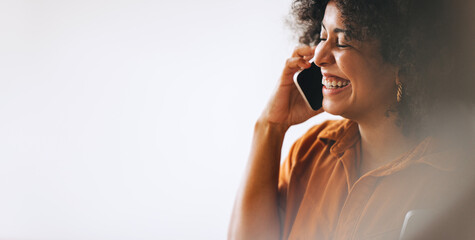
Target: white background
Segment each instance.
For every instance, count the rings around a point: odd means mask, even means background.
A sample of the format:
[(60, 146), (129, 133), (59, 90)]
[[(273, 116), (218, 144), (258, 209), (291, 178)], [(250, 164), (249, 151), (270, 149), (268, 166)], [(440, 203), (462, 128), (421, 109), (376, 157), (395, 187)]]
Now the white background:
[[(0, 239), (224, 239), (236, 192), (241, 181), (251, 142), (253, 126), (273, 90), (285, 61), (297, 43), (284, 23), (290, 7), (290, 0), (150, 1), (125, 0), (121, 1), (0, 0)], [(293, 142), (312, 125), (330, 116), (324, 115), (289, 130), (283, 148), (284, 156)]]

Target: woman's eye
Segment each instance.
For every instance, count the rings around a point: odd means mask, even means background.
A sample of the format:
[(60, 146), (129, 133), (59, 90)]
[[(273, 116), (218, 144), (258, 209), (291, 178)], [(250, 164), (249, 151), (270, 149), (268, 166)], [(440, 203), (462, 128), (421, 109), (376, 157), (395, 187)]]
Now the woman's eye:
[(317, 43), (321, 42), (322, 41), (326, 41), (326, 38), (321, 38), (319, 37), (317, 41)]
[(341, 48), (345, 48), (351, 46), (349, 45), (337, 43), (336, 46)]

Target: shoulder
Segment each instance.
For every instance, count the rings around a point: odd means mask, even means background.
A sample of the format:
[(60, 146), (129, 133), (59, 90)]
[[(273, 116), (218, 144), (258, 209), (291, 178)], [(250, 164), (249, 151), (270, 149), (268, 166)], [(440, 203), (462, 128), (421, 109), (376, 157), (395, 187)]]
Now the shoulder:
[(323, 166), (323, 165), (331, 168), (332, 164), (336, 162), (337, 157), (334, 153), (334, 147), (338, 147), (339, 143), (349, 137), (354, 138), (357, 134), (357, 126), (355, 122), (347, 119), (341, 120), (328, 120), (312, 127), (292, 145), (289, 153), (281, 166), (280, 173), (280, 188), (283, 188), (292, 176), (296, 176), (303, 181), (304, 176), (309, 176), (309, 174), (316, 165)]

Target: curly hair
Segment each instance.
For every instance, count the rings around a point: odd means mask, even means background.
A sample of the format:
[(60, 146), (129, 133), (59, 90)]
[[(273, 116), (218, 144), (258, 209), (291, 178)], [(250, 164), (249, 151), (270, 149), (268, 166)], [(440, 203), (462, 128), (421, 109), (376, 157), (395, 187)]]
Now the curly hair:
[[(473, 110), (475, 105), (474, 50), (473, 42), (474, 30), (472, 17), (473, 1), (465, 0), (434, 0), (430, 1), (416, 0), (333, 0), (340, 11), (344, 26), (348, 31), (348, 37), (354, 40), (363, 41), (370, 39), (380, 40), (380, 52), (384, 60), (399, 67), (399, 76), (404, 88), (403, 92), (402, 101), (391, 108), (398, 114), (398, 123), (402, 128), (405, 134), (416, 132), (421, 135), (426, 135), (450, 123), (473, 124), (465, 115), (473, 116)], [(299, 41), (304, 44), (313, 45), (318, 41), (321, 24), (328, 0), (293, 0), (291, 11), (293, 19), (293, 27), (299, 36)], [(447, 126), (447, 131), (453, 131), (451, 127)]]

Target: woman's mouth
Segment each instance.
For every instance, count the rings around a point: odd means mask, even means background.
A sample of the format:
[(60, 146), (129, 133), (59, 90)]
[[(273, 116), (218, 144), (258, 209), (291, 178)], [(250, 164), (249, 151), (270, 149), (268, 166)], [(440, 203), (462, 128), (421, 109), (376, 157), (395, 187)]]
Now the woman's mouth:
[(343, 92), (348, 92), (347, 89), (351, 89), (351, 82), (348, 80), (336, 77), (324, 77), (322, 80), (323, 87), (322, 90), (323, 95), (327, 97), (334, 96), (339, 94)]
[(328, 89), (332, 89), (343, 88), (350, 84), (350, 81), (338, 78), (334, 78), (334, 77), (327, 78), (323, 77), (322, 80), (322, 84)]

